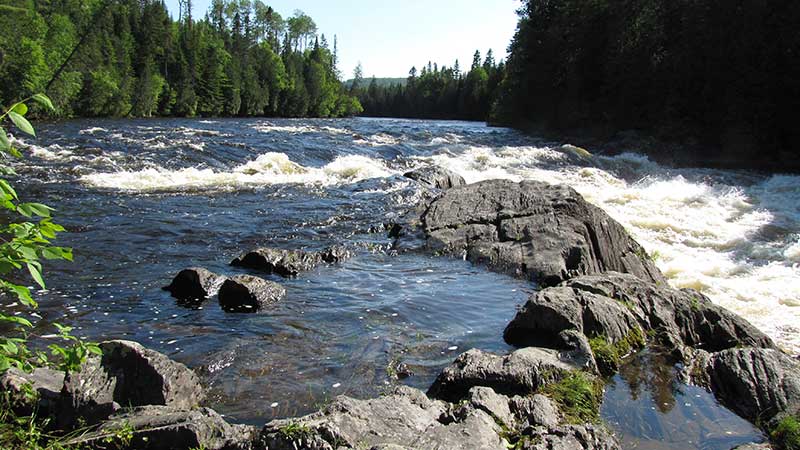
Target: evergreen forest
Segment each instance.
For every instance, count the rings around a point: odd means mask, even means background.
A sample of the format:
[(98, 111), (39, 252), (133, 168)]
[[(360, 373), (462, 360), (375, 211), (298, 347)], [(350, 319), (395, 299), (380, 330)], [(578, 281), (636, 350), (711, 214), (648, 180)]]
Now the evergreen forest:
[(337, 68), (337, 43), (320, 34), (313, 19), (299, 10), (287, 19), (259, 0), (214, 0), (204, 18), (192, 17), (192, 0), (182, 0), (178, 20), (171, 18), (162, 0), (5, 0), (0, 5), (0, 104), (7, 104), (35, 93), (46, 92), (55, 102), (55, 115), (62, 117), (85, 116), (237, 116), (336, 117), (353, 115), (363, 111), (357, 100), (343, 88)]

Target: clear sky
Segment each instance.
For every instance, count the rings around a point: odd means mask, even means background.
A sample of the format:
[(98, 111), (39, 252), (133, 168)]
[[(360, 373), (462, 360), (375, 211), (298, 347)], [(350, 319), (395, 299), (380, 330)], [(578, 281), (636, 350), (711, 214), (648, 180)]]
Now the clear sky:
[[(505, 57), (507, 47), (515, 31), (517, 18), (515, 11), (520, 5), (520, 0), (338, 0), (261, 0), (287, 18), (298, 8), (314, 19), (320, 32), (325, 34), (332, 46), (334, 35), (338, 35), (339, 67), (345, 79), (351, 78), (356, 65), (361, 61), (365, 77), (405, 77), (412, 66), (419, 68), (430, 60), (441, 65), (452, 66), (457, 58), (463, 70), (470, 67), (474, 50), (479, 50), (483, 56), (491, 47), (497, 60)], [(193, 0), (194, 17), (201, 18), (206, 14), (210, 0)], [(167, 7), (177, 19), (178, 0), (166, 0)]]

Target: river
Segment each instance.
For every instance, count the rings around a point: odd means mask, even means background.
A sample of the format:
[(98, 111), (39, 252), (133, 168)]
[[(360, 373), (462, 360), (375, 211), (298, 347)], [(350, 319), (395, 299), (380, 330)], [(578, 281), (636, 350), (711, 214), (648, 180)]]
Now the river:
[[(611, 157), (591, 156), (513, 131), (469, 122), (368, 119), (316, 120), (155, 119), (151, 120), (80, 120), (38, 125), (39, 138), (18, 141), (29, 157), (17, 165), (27, 197), (56, 207), (55, 220), (69, 228), (58, 243), (75, 248), (75, 262), (47, 265), (48, 290), (39, 293), (42, 330), (51, 320), (74, 326), (78, 334), (92, 339), (123, 338), (139, 341), (197, 369), (211, 389), (210, 405), (235, 421), (251, 423), (308, 412), (336, 395), (375, 396), (395, 382), (390, 367), (403, 361), (415, 374), (403, 382), (425, 389), (442, 367), (471, 346), (502, 353), (512, 349), (502, 341), (502, 329), (535, 286), (456, 260), (416, 254), (391, 254), (385, 234), (368, 232), (392, 221), (405, 206), (418, 202), (422, 193), (401, 173), (431, 163), (456, 171), (469, 182), (495, 178), (529, 179), (568, 184), (625, 226), (654, 258), (673, 286), (700, 289), (715, 302), (743, 315), (789, 352), (800, 354), (800, 177), (727, 170), (666, 168), (630, 152)], [(242, 272), (227, 265), (233, 257), (261, 245), (316, 249), (340, 242), (358, 249), (353, 259), (284, 281), (288, 298), (269, 312), (250, 315), (226, 314), (211, 300), (200, 308), (183, 308), (161, 290), (180, 269), (198, 265), (226, 275)], [(637, 442), (637, 448), (676, 448), (701, 441), (703, 448), (720, 448), (758, 435), (696, 388), (671, 388), (669, 407), (664, 408), (662, 386), (651, 388), (651, 400), (640, 400), (623, 375), (609, 386), (604, 414), (627, 443)], [(621, 410), (642, 410), (639, 420), (627, 420)]]

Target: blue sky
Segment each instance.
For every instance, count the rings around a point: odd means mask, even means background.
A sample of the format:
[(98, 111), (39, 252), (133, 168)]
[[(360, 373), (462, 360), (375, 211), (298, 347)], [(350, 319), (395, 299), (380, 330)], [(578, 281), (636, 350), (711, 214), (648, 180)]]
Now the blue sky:
[[(338, 36), (339, 52), (339, 68), (345, 78), (350, 78), (357, 63), (362, 62), (365, 77), (406, 77), (411, 66), (421, 67), (430, 60), (450, 67), (457, 57), (463, 69), (469, 69), (476, 48), (483, 56), (489, 48), (493, 49), (496, 59), (505, 57), (507, 47), (515, 31), (517, 17), (515, 11), (520, 5), (519, 0), (366, 0), (333, 1), (329, 0), (263, 0), (285, 18), (291, 16), (295, 9), (300, 9), (313, 18), (319, 29), (332, 44), (334, 34)], [(193, 0), (194, 17), (203, 17), (211, 0)], [(167, 0), (166, 3), (173, 15), (177, 17), (178, 0)]]

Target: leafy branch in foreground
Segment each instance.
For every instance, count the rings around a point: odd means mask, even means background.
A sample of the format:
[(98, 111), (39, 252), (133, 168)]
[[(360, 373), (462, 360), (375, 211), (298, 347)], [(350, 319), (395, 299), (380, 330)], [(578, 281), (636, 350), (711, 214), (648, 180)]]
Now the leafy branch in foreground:
[[(41, 203), (23, 202), (17, 192), (6, 178), (16, 176), (16, 172), (8, 163), (11, 158), (22, 158), (22, 153), (12, 145), (4, 127), (7, 118), (18, 130), (35, 137), (35, 130), (25, 116), (28, 112), (27, 102), (32, 101), (52, 111), (53, 105), (49, 98), (42, 94), (36, 94), (11, 106), (0, 117), (0, 292), (17, 299), (19, 303), (33, 312), (38, 308), (29, 288), (18, 283), (19, 271), (27, 271), (35, 283), (42, 289), (46, 288), (42, 270), (42, 260), (73, 260), (72, 249), (50, 245), (57, 234), (66, 230), (52, 221), (51, 216), (53, 209)], [(51, 361), (42, 351), (33, 351), (28, 348), (28, 331), (33, 325), (29, 320), (21, 316), (0, 312), (0, 324), (4, 324), (4, 333), (0, 338), (0, 374), (12, 367), (25, 371), (30, 371), (37, 366), (54, 365), (65, 371), (75, 371), (90, 352), (99, 353), (97, 345), (84, 342), (70, 334), (71, 328), (55, 324), (62, 340), (71, 344), (67, 347), (54, 344), (49, 346), (53, 355), (58, 357), (58, 361)]]

